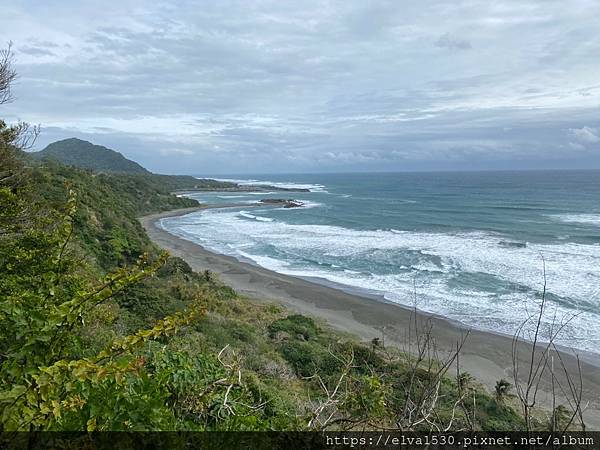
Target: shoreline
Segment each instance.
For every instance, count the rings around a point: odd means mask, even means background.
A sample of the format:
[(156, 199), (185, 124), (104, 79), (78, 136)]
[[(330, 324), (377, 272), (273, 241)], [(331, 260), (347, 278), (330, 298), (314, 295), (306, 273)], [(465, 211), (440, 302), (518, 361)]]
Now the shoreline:
[[(382, 338), (382, 329), (385, 329), (385, 343), (406, 350), (408, 325), (414, 318), (414, 310), (385, 300), (376, 295), (368, 295), (304, 278), (281, 274), (237, 259), (231, 256), (214, 253), (197, 244), (174, 235), (157, 226), (156, 222), (161, 218), (178, 216), (213, 207), (233, 207), (237, 205), (203, 205), (196, 207), (175, 210), (144, 216), (139, 219), (152, 241), (175, 256), (181, 257), (196, 271), (209, 270), (218, 275), (223, 282), (242, 294), (256, 300), (276, 302), (293, 311), (323, 320), (333, 327), (367, 341), (376, 338)], [(417, 311), (416, 316), (421, 323), (429, 319), (433, 326), (433, 334), (441, 356), (455, 349), (457, 341), (468, 331), (469, 335), (460, 354), (461, 370), (469, 372), (476, 380), (491, 390), (499, 379), (504, 378), (512, 382), (512, 337), (492, 332), (470, 329), (464, 325), (433, 314)], [(600, 429), (600, 356), (581, 353), (580, 360), (584, 390), (583, 398), (590, 401), (586, 416), (588, 426), (594, 429)], [(578, 362), (569, 349), (561, 349), (561, 355), (571, 374), (576, 374)], [(527, 355), (533, 344), (519, 340), (520, 366), (525, 367), (529, 364)], [(543, 380), (539, 400), (541, 404), (550, 405), (550, 380)]]

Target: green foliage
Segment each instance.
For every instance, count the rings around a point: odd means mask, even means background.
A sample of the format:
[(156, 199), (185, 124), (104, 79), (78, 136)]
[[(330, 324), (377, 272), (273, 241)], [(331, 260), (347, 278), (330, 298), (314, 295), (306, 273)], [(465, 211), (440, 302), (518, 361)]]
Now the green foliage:
[(39, 159), (50, 159), (55, 160), (63, 164), (98, 171), (137, 173), (147, 173), (149, 172), (137, 163), (126, 158), (120, 153), (102, 146), (96, 145), (86, 141), (74, 138), (70, 138), (52, 143), (41, 151), (31, 155)]
[(269, 325), (268, 329), (272, 338), (278, 333), (281, 332), (285, 333), (289, 336), (296, 337), (300, 336), (305, 340), (310, 340), (318, 335), (318, 329), (314, 321), (310, 318), (300, 315), (291, 315), (283, 319), (278, 320)]
[(64, 185), (68, 183), (77, 194), (77, 211), (73, 218), (75, 236), (84, 253), (95, 258), (100, 269), (107, 271), (118, 265), (132, 264), (140, 255), (155, 250), (135, 216), (167, 209), (191, 207), (199, 204), (194, 200), (172, 196), (158, 184), (153, 182), (151, 176), (101, 174), (95, 175), (84, 170), (49, 164), (47, 166), (35, 169), (31, 174), (36, 193), (43, 202), (59, 208), (66, 194)]
[(183, 175), (171, 175), (147, 174), (145, 175), (136, 175), (134, 178), (136, 182), (148, 186), (157, 186), (164, 190), (171, 192), (178, 190), (202, 190), (237, 189), (239, 185), (229, 182), (224, 182), (211, 179), (198, 179), (194, 177)]
[(373, 420), (389, 420), (389, 412), (386, 399), (391, 393), (388, 386), (386, 386), (378, 376), (370, 375), (357, 376), (353, 380), (353, 395), (349, 395), (344, 398), (341, 408), (348, 413), (350, 419), (359, 419), (366, 416)]
[(551, 415), (548, 425), (548, 430), (551, 431), (564, 430), (568, 429), (568, 426), (571, 421), (571, 413), (568, 408), (563, 405), (559, 405), (555, 407)]
[(478, 406), (475, 412), (476, 417), (481, 424), (484, 431), (504, 431), (525, 430), (525, 425), (523, 418), (516, 413), (514, 409), (507, 405), (502, 401), (498, 401), (498, 399), (482, 392), (477, 392), (475, 401)]
[(501, 379), (496, 382), (495, 389), (495, 394), (498, 401), (503, 401), (510, 391), (512, 386), (511, 383), (504, 379)]
[[(74, 357), (77, 342), (73, 338), (84, 324), (88, 313), (126, 288), (153, 274), (165, 262), (165, 255), (150, 263), (145, 257), (131, 268), (115, 270), (98, 281), (91, 279), (83, 266), (71, 258), (69, 246), (73, 233), (76, 210), (75, 194), (69, 190), (69, 199), (61, 210), (50, 208), (30, 195), (28, 187), (8, 183), (6, 177), (0, 188), (1, 205), (0, 211), (0, 318), (3, 324), (0, 334), (2, 357), (0, 361), (0, 429), (6, 430), (63, 428), (66, 424), (74, 424), (73, 413), (81, 422), (84, 408), (89, 412), (84, 426), (88, 429), (104, 428), (109, 429), (133, 426), (162, 427), (166, 415), (147, 408), (152, 402), (143, 400), (146, 396), (159, 406), (162, 386), (150, 385), (141, 360), (134, 355), (135, 349), (149, 341), (175, 332), (204, 313), (204, 309), (196, 305), (186, 314), (179, 312), (159, 320), (151, 329), (139, 331), (130, 336), (114, 339), (107, 348), (94, 356)], [(21, 169), (16, 153), (4, 145), (0, 154), (7, 167)], [(120, 420), (129, 416), (129, 425)], [(72, 417), (64, 423), (63, 415)]]
[[(134, 176), (132, 180), (145, 187), (152, 185), (158, 188), (163, 192), (168, 192), (180, 189), (201, 189), (232, 188), (238, 186), (234, 183), (224, 182), (208, 179), (201, 180), (191, 176), (177, 176), (153, 174), (137, 163), (126, 158), (117, 151), (76, 138), (70, 138), (52, 143), (39, 152), (29, 153), (32, 158), (47, 164), (57, 163), (61, 165), (107, 174), (125, 174)], [(19, 127), (5, 128), (6, 137), (14, 140), (14, 135), (19, 131)]]
[(282, 356), (295, 370), (298, 375), (302, 377), (309, 377), (319, 373), (325, 376), (330, 376), (336, 373), (339, 368), (338, 361), (324, 348), (320, 345), (312, 343), (304, 342), (291, 341), (282, 343), (279, 348)]

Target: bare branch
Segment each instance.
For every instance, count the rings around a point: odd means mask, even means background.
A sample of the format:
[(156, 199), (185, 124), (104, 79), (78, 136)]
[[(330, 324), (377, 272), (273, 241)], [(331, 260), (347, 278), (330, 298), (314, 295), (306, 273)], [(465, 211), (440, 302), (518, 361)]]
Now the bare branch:
[(13, 99), (11, 88), (12, 83), (17, 78), (17, 74), (13, 67), (13, 61), (12, 42), (9, 42), (7, 48), (0, 50), (0, 105), (8, 103)]
[[(578, 314), (566, 315), (558, 320), (556, 308), (552, 314), (547, 338), (542, 337), (542, 324), (547, 313), (548, 306), (547, 299), (547, 288), (546, 265), (543, 255), (541, 255), (543, 271), (543, 285), (541, 300), (535, 313), (529, 314), (516, 330), (512, 342), (512, 356), (513, 376), (516, 394), (521, 406), (527, 430), (531, 431), (536, 428), (534, 421), (533, 411), (536, 406), (539, 391), (546, 372), (550, 371), (550, 391), (552, 412), (549, 426), (551, 431), (567, 431), (577, 417), (580, 428), (585, 429), (583, 418), (582, 398), (583, 386), (579, 357), (577, 356), (579, 383), (575, 383), (561, 354), (556, 347), (556, 342), (567, 326)], [(534, 323), (533, 334), (529, 336), (531, 341), (529, 353), (526, 358), (528, 362), (525, 368), (520, 367), (520, 350), (523, 346), (523, 340), (526, 336), (527, 325)], [(562, 398), (567, 402), (570, 409), (570, 418), (562, 428), (557, 418), (558, 410), (557, 402), (558, 397), (557, 386)], [(555, 366), (556, 361), (552, 351), (557, 357), (564, 380), (559, 379)], [(547, 342), (542, 345), (543, 340)]]
[(332, 356), (343, 364), (343, 369), (333, 388), (329, 389), (326, 384), (318, 374), (307, 378), (316, 378), (321, 388), (325, 394), (326, 398), (314, 404), (310, 419), (308, 425), (308, 429), (324, 429), (333, 422), (332, 420), (338, 411), (337, 406), (342, 399), (341, 390), (342, 384), (349, 374), (353, 366), (354, 358), (354, 351), (352, 351), (349, 357), (345, 360), (336, 355), (329, 349), (329, 352)]

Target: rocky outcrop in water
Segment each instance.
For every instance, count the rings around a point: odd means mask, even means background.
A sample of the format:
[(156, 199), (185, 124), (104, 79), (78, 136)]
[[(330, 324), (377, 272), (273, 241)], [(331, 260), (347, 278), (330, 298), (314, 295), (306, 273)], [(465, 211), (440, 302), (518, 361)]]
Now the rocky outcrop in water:
[(304, 203), (298, 200), (290, 199), (262, 199), (258, 202), (262, 204), (275, 205), (279, 205), (285, 208), (294, 208), (303, 207)]

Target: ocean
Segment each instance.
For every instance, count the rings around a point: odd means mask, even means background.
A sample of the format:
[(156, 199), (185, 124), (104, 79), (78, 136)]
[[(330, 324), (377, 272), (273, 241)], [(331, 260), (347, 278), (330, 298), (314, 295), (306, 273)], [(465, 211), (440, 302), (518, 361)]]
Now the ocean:
[[(558, 343), (577, 349), (600, 353), (600, 171), (542, 171), (536, 172), (479, 172), (316, 174), (264, 175), (215, 177), (245, 184), (262, 184), (308, 188), (311, 192), (202, 192), (188, 195), (202, 202), (214, 204), (242, 204), (236, 208), (211, 209), (183, 216), (162, 219), (161, 226), (168, 231), (212, 250), (280, 272), (335, 285), (341, 288), (380, 296), (387, 301), (433, 313), (477, 329), (512, 335), (528, 314), (535, 312), (546, 283), (547, 312), (542, 323), (543, 337), (559, 322), (567, 321)], [(293, 198), (306, 202), (304, 208), (251, 207), (259, 198)]]

